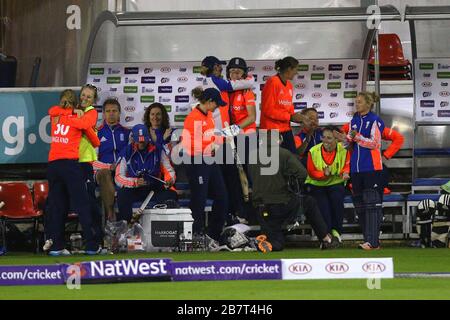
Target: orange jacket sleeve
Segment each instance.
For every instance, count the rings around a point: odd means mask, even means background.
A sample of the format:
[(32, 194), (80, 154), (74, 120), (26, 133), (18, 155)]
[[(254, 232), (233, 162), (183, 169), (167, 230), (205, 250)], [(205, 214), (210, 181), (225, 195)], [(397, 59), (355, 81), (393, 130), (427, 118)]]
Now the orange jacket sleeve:
[(345, 164), (343, 168), (340, 173), (341, 174), (346, 173), (350, 173), (350, 156), (351, 156), (350, 152), (347, 152), (345, 162)]
[(66, 109), (61, 107), (61, 106), (56, 105), (58, 106), (54, 106), (49, 109), (48, 114), (52, 117), (59, 116), (70, 115), (73, 113), (73, 109), (71, 108)]
[(341, 128), (341, 132), (347, 134), (348, 134), (349, 130), (349, 123), (344, 124)]
[(94, 148), (96, 148), (100, 146), (100, 141), (95, 130), (92, 128), (88, 128), (88, 129), (83, 131), (89, 141)]
[(388, 140), (392, 141), (388, 148), (383, 152), (383, 155), (388, 159), (392, 158), (400, 149), (402, 146), (404, 142), (404, 137), (398, 131), (394, 130), (391, 128), (387, 128), (385, 127), (382, 133), (382, 139), (384, 140)]
[(325, 176), (323, 171), (319, 171), (315, 166), (312, 160), (311, 154), (309, 151), (307, 161), (307, 170), (308, 174), (312, 179), (319, 180), (323, 180), (329, 178)]

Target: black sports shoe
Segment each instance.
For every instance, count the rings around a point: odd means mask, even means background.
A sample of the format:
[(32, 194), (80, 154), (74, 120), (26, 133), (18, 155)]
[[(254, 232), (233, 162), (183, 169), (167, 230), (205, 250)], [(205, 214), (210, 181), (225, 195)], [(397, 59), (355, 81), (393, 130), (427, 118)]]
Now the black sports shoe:
[(322, 250), (331, 249), (337, 248), (339, 245), (340, 244), (338, 239), (336, 237), (332, 236), (331, 235), (331, 239), (328, 241), (321, 241), (320, 245), (320, 249)]

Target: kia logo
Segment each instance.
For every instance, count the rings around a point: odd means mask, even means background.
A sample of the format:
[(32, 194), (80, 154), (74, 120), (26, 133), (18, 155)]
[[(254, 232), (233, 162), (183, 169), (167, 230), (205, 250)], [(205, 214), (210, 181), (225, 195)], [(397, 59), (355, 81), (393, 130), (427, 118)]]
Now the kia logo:
[(367, 262), (362, 266), (362, 270), (367, 273), (381, 273), (385, 271), (386, 270), (386, 266), (382, 263), (378, 262)]
[(316, 92), (312, 94), (312, 97), (316, 99), (323, 97), (321, 96), (323, 95), (319, 92)]
[(438, 94), (443, 97), (448, 97), (450, 94), (450, 92), (446, 91), (442, 91)]
[(299, 83), (295, 85), (295, 88), (300, 89), (304, 89), (306, 87), (304, 83)]
[(271, 71), (274, 69), (272, 68), (274, 67), (270, 66), (267, 65), (262, 68), (264, 71)]
[(332, 108), (339, 107), (339, 103), (335, 102), (331, 102), (327, 105)]
[(432, 85), (432, 83), (428, 81), (424, 82), (422, 82), (422, 86), (425, 87), (431, 87)]
[(171, 70), (171, 68), (169, 67), (162, 67), (160, 70), (161, 72), (166, 73), (170, 72)]
[(337, 274), (341, 274), (345, 273), (349, 270), (349, 266), (346, 264), (342, 262), (335, 262), (327, 264), (325, 268), (328, 273)]
[(306, 274), (312, 271), (312, 267), (310, 264), (306, 263), (294, 263), (296, 264), (291, 264), (289, 267), (289, 271), (294, 274)]
[(188, 80), (188, 78), (184, 76), (182, 77), (180, 77), (176, 80), (179, 82), (187, 82)]
[(133, 106), (126, 106), (125, 109), (126, 112), (133, 112), (137, 109)]

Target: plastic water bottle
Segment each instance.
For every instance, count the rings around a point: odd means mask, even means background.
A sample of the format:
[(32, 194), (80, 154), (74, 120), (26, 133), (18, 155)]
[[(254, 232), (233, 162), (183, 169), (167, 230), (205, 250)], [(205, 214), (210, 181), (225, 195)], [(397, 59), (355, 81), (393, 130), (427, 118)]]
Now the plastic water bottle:
[(186, 244), (185, 237), (183, 232), (180, 232), (179, 235), (179, 239), (178, 248), (180, 252), (185, 252), (186, 250)]
[(82, 237), (80, 233), (73, 233), (75, 234), (71, 234), (70, 238), (71, 246), (73, 252), (77, 252), (81, 251), (82, 245)]
[(190, 230), (187, 235), (186, 242), (186, 251), (191, 252), (193, 251), (193, 243), (192, 234)]

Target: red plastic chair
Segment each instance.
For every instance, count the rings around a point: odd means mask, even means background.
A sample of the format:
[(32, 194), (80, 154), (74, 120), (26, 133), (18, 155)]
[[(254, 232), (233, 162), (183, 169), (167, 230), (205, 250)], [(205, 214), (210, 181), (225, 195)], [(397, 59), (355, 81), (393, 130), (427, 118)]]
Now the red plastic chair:
[(36, 253), (40, 245), (37, 242), (38, 222), (43, 213), (39, 210), (36, 210), (33, 204), (32, 196), (29, 188), (27, 184), (18, 182), (19, 183), (0, 183), (0, 199), (6, 203), (0, 210), (0, 214), (3, 243), (6, 248), (6, 222), (15, 223), (33, 223), (33, 242), (36, 246)]
[(46, 181), (36, 181), (38, 182), (34, 182), (33, 187), (34, 203), (34, 207), (36, 210), (40, 210), (44, 211), (49, 190), (48, 182)]
[[(397, 34), (379, 34), (379, 49), (380, 67), (403, 67), (410, 66), (410, 62), (404, 57), (403, 48), (400, 39)], [(375, 57), (372, 49), (369, 57), (369, 64), (374, 64)]]

